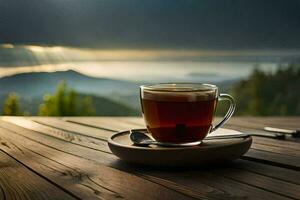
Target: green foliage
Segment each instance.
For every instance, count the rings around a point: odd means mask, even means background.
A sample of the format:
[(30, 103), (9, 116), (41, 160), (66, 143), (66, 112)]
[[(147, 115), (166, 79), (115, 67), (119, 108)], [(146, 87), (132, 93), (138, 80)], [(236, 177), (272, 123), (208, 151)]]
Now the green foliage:
[[(300, 64), (291, 64), (287, 66), (281, 66), (276, 72), (268, 73), (255, 69), (250, 76), (246, 79), (233, 84), (233, 86), (223, 92), (228, 92), (234, 96), (237, 102), (237, 107), (235, 115), (251, 115), (255, 116), (280, 115), (300, 115)], [(37, 97), (30, 100), (21, 98), (15, 93), (10, 93), (8, 97), (0, 96), (0, 101), (4, 103), (2, 110), (3, 115), (29, 115), (29, 113), (21, 111), (20, 105), (33, 114), (37, 114), (37, 108), (39, 104), (38, 114), (44, 116), (87, 116), (91, 115), (104, 116), (138, 116), (140, 112), (122, 103), (113, 101), (111, 99), (104, 97), (80, 94), (69, 88), (65, 82), (61, 82), (58, 86), (55, 94), (46, 94), (43, 98)], [(216, 114), (220, 116), (224, 115), (229, 105), (223, 102), (218, 105)]]
[(17, 116), (22, 115), (21, 109), (20, 106), (20, 99), (17, 93), (12, 92), (11, 94), (10, 92), (4, 103), (3, 111), (2, 114), (4, 115)]
[(95, 110), (93, 106), (93, 103), (91, 98), (79, 98), (78, 94), (73, 90), (68, 88), (66, 83), (65, 82), (61, 82), (58, 86), (56, 91), (54, 95), (50, 95), (48, 94), (44, 96), (43, 101), (39, 108), (39, 115), (44, 116), (84, 116), (95, 115)]
[(131, 107), (120, 102), (113, 101), (107, 98), (93, 96), (93, 105), (95, 106), (96, 110), (96, 114), (99, 116), (137, 116), (141, 114), (141, 112), (135, 109), (131, 108)]
[(255, 69), (251, 75), (247, 80), (241, 80), (238, 84), (234, 85), (230, 92), (237, 100), (237, 106), (236, 115), (259, 115), (263, 116), (272, 115), (300, 115), (300, 98), (299, 94), (300, 90), (300, 64), (291, 64), (287, 66), (281, 66), (277, 72), (273, 73), (268, 73)]
[(81, 104), (80, 109), (80, 110), (84, 111), (89, 115), (95, 115), (96, 113), (96, 111), (94, 107), (90, 105), (92, 105), (92, 98), (87, 96), (88, 97), (84, 97)]

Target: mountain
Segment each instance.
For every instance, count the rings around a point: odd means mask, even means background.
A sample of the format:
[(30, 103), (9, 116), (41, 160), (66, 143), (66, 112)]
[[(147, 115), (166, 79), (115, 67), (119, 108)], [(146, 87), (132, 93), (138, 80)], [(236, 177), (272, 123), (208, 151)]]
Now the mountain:
[(114, 101), (110, 99), (102, 97), (92, 95), (91, 97), (90, 95), (88, 96), (92, 98), (93, 104), (94, 108), (95, 107), (97, 117), (98, 116), (135, 116), (140, 115), (141, 112), (137, 109), (129, 107), (131, 106), (126, 105), (123, 103)]
[(108, 97), (112, 94), (116, 94), (125, 95), (137, 93), (139, 84), (134, 82), (118, 80), (102, 78), (98, 78), (87, 76), (72, 70), (66, 71), (59, 71), (50, 73), (48, 72), (42, 72), (24, 73), (0, 78), (0, 95), (6, 94), (13, 91), (19, 94), (24, 97), (29, 97), (42, 96), (47, 93), (53, 93), (56, 87), (59, 82), (64, 81), (72, 88), (81, 93), (99, 95)]
[(42, 97), (46, 94), (54, 93), (58, 84), (62, 81), (65, 81), (68, 85), (71, 88), (82, 94), (92, 96), (96, 108), (97, 114), (113, 115), (114, 112), (117, 115), (136, 115), (139, 113), (136, 111), (139, 107), (139, 99), (138, 95), (139, 89), (138, 90), (139, 83), (127, 81), (102, 78), (98, 78), (87, 76), (72, 70), (67, 71), (47, 72), (40, 72), (24, 73), (0, 78), (0, 105), (3, 105), (3, 102), (9, 92), (15, 92), (20, 95), (24, 109), (30, 111), (31, 114), (37, 114), (38, 105), (42, 102)]
[[(130, 107), (126, 105), (112, 100), (108, 98), (92, 95), (78, 94), (79, 98), (84, 98), (85, 96), (89, 96), (92, 100), (92, 105), (95, 109), (95, 115), (98, 116), (136, 116), (140, 114), (140, 112), (136, 109)], [(21, 96), (20, 100), (20, 104), (22, 111), (24, 111), (30, 114), (31, 115), (37, 115), (38, 113), (39, 105), (43, 102), (43, 98), (41, 96), (39, 97), (30, 98), (26, 97), (25, 98)], [(0, 112), (1, 114), (3, 103), (7, 96), (5, 95), (0, 95)]]
[[(60, 82), (65, 81), (68, 85), (79, 93), (104, 97), (113, 101), (130, 107), (136, 109), (140, 109), (139, 98), (139, 85), (145, 84), (143, 83), (103, 78), (98, 78), (85, 75), (72, 70), (67, 71), (47, 72), (35, 72), (18, 74), (1, 78), (0, 79), (0, 100), (7, 96), (8, 93), (15, 92), (19, 94), (25, 102), (38, 101), (35, 99), (41, 99), (46, 94), (53, 93)], [(228, 80), (221, 83), (217, 83), (221, 92), (226, 92), (237, 80)], [(198, 74), (190, 74), (193, 76), (201, 76)], [(36, 106), (36, 103), (32, 104)], [(198, 79), (201, 80), (201, 77)]]

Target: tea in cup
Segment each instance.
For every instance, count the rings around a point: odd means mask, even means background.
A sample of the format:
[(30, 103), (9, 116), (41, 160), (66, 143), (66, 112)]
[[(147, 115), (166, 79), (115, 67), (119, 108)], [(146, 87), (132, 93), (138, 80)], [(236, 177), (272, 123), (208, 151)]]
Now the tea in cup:
[[(235, 109), (235, 101), (229, 94), (219, 94), (217, 86), (209, 84), (187, 83), (177, 83), (171, 84), (167, 83), (163, 84), (145, 85), (140, 87), (140, 97), (143, 115), (148, 131), (156, 141), (163, 143), (193, 145), (198, 144), (211, 132), (224, 125), (233, 114)], [(217, 105), (219, 100), (226, 100), (230, 102), (230, 106), (227, 113), (221, 122), (217, 125), (213, 127), (212, 123)]]

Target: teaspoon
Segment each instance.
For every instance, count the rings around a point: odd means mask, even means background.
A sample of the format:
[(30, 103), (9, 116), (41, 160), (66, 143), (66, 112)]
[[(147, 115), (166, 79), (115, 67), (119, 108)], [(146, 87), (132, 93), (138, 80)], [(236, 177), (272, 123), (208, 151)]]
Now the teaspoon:
[[(140, 131), (131, 130), (130, 133), (130, 138), (133, 143), (138, 146), (147, 146), (151, 145), (168, 146), (191, 146), (200, 144), (201, 142), (188, 143), (178, 144), (168, 143), (164, 143), (156, 141), (151, 138), (146, 134)], [(242, 133), (244, 134), (232, 135), (214, 136), (208, 137), (203, 140), (229, 139), (236, 138), (245, 138), (249, 136), (249, 134), (248, 134)]]

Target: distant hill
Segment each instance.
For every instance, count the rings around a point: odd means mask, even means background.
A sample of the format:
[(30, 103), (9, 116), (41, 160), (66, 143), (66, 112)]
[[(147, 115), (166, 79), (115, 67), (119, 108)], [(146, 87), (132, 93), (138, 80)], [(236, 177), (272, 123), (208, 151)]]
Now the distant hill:
[(0, 95), (6, 94), (13, 91), (19, 94), (24, 97), (30, 97), (41, 96), (45, 94), (54, 92), (56, 87), (58, 83), (62, 81), (66, 81), (70, 87), (81, 93), (91, 94), (104, 96), (108, 96), (114, 93), (123, 94), (129, 94), (136, 93), (139, 84), (134, 82), (110, 79), (102, 78), (98, 78), (87, 76), (72, 70), (66, 71), (59, 71), (50, 73), (48, 72), (42, 72), (24, 73), (0, 78)]
[[(88, 76), (72, 70), (67, 71), (47, 72), (39, 72), (23, 73), (0, 78), (0, 108), (3, 104), (4, 98), (11, 92), (15, 92), (20, 95), (24, 109), (29, 111), (32, 115), (37, 113), (38, 106), (41, 102), (44, 95), (53, 93), (60, 82), (63, 81), (67, 82), (69, 87), (84, 95), (89, 95), (93, 96), (94, 101), (97, 113), (101, 115), (103, 113), (108, 114), (108, 108), (122, 115), (126, 113), (129, 115), (134, 115), (138, 114), (136, 110), (140, 110), (139, 95), (139, 87), (142, 83), (104, 78), (99, 78)], [(218, 84), (221, 92), (226, 92), (232, 85), (239, 80), (230, 80)], [(119, 109), (124, 111), (118, 111), (114, 108), (119, 108), (118, 105), (105, 107), (103, 102), (107, 102), (125, 106), (125, 107)], [(98, 108), (102, 110), (101, 113)]]
[(80, 93), (89, 94), (99, 96), (105, 96), (105, 97), (126, 103), (127, 99), (121, 97), (126, 96), (138, 96), (138, 89), (139, 83), (127, 81), (110, 79), (104, 78), (99, 78), (88, 76), (72, 70), (67, 71), (47, 72), (40, 72), (24, 73), (0, 78), (0, 96), (5, 96), (10, 92), (14, 92), (18, 93), (22, 97), (31, 99), (37, 97), (41, 97), (46, 94), (54, 92), (58, 83), (62, 81), (66, 81), (68, 85), (75, 90)]
[[(24, 73), (0, 78), (0, 109), (3, 104), (4, 100), (9, 92), (15, 92), (19, 94), (21, 98), (21, 102), (24, 109), (29, 111), (33, 115), (37, 114), (38, 106), (42, 101), (42, 97), (46, 94), (53, 93), (60, 82), (63, 81), (67, 82), (69, 87), (75, 89), (79, 94), (92, 96), (97, 115), (138, 115), (137, 108), (139, 108), (138, 101), (138, 89), (139, 83), (127, 81), (102, 78), (91, 77), (72, 70), (67, 71), (59, 71), (50, 73), (48, 72), (40, 72)], [(131, 100), (135, 98), (135, 102)]]
[[(143, 83), (112, 79), (91, 77), (72, 70), (67, 71), (47, 72), (39, 72), (23, 73), (0, 78), (0, 100), (10, 92), (15, 92), (19, 94), (25, 102), (37, 101), (35, 99), (41, 99), (46, 94), (54, 92), (59, 82), (66, 81), (69, 87), (75, 89), (78, 93), (87, 94), (95, 96), (99, 96), (107, 98), (119, 103), (126, 105), (135, 109), (140, 109), (139, 98), (139, 85), (142, 85)], [(229, 80), (218, 84), (221, 92), (226, 92), (232, 85), (239, 80)], [(199, 76), (200, 74), (193, 74)], [(199, 80), (201, 80), (200, 76)]]
[(93, 106), (95, 107), (97, 116), (136, 116), (141, 114), (141, 112), (137, 109), (131, 107), (127, 105), (112, 100), (107, 98), (95, 96), (94, 95), (90, 97), (93, 99)]
[[(92, 104), (96, 111), (96, 115), (99, 116), (136, 116), (140, 114), (138, 110), (126, 105), (112, 100), (104, 97), (101, 97), (93, 95), (78, 94), (80, 98), (82, 98), (86, 96), (88, 96), (92, 98)], [(42, 97), (37, 97), (31, 98), (25, 97), (25, 98), (21, 96), (20, 102), (22, 110), (27, 112), (31, 115), (37, 115), (38, 113), (39, 106), (42, 102)], [(4, 100), (6, 99), (6, 95), (0, 95), (0, 113), (2, 112), (2, 108)]]

